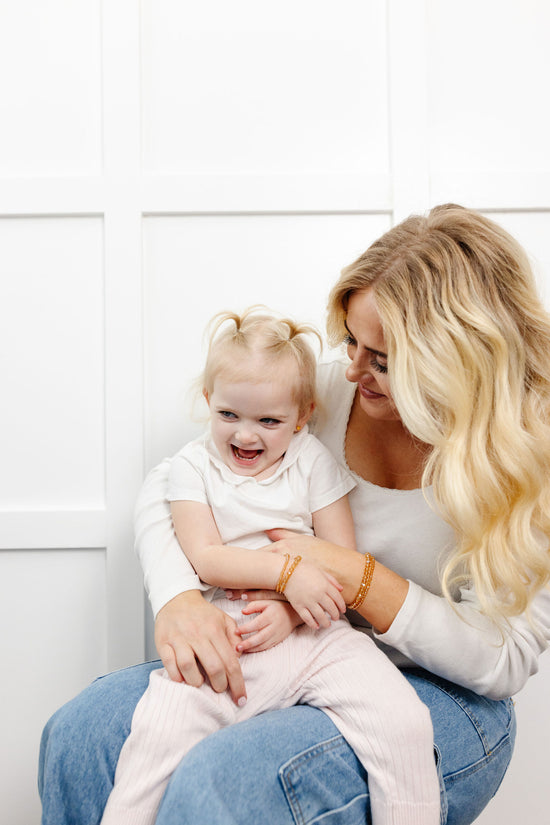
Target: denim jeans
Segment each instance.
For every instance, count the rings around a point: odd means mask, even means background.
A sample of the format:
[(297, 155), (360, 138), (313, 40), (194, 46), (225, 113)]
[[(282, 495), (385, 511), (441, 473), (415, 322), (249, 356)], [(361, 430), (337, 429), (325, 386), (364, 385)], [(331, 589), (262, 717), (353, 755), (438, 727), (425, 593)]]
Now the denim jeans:
[[(268, 713), (215, 733), (195, 746), (180, 763), (168, 786), (157, 817), (157, 825), (242, 825), (265, 821), (279, 825), (371, 825), (368, 778), (360, 762), (328, 717), (321, 711), (304, 705)], [(42, 825), (98, 825), (111, 788), (120, 749), (129, 732), (134, 707), (147, 686), (150, 670), (161, 666), (156, 662), (128, 668), (98, 679), (51, 718), (44, 730), (40, 752), (39, 785), (43, 808)], [(515, 719), (512, 702), (489, 700), (419, 669), (403, 672), (431, 711), (441, 791), (441, 822), (450, 825), (466, 825), (473, 822), (498, 789), (510, 761), (515, 737)]]

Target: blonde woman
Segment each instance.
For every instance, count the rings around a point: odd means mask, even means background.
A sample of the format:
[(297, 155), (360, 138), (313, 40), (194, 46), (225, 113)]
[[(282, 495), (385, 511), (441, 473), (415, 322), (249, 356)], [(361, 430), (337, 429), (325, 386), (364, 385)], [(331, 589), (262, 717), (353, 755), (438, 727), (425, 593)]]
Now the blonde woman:
[[(496, 791), (512, 756), (515, 726), (511, 696), (525, 684), (550, 639), (550, 473), (550, 322), (538, 299), (526, 255), (506, 232), (476, 212), (452, 205), (434, 208), (426, 217), (412, 217), (388, 232), (343, 272), (330, 297), (328, 328), (334, 343), (346, 342), (348, 360), (320, 368), (318, 392), (326, 411), (314, 431), (358, 482), (350, 497), (358, 549), (282, 531), (271, 533), (275, 550), (305, 557), (341, 582), (345, 602), (352, 600), (364, 573), (366, 551), (376, 559), (371, 586), (351, 622), (371, 635), (403, 673), (431, 712), (441, 786), (441, 821), (453, 825), (472, 823)], [(206, 739), (182, 761), (167, 789), (157, 822), (162, 825), (198, 822), (207, 799), (211, 824), (260, 822), (265, 813), (276, 823), (369, 822), (369, 778), (330, 720), (316, 708), (298, 707), (271, 713)], [(165, 496), (168, 461), (153, 471), (143, 490), (137, 521), (138, 547), (156, 616), (156, 645), (172, 677), (198, 686), (205, 672), (214, 688), (239, 697), (245, 691), (230, 627), (206, 605), (170, 531)], [(118, 752), (126, 735), (134, 704), (145, 688), (148, 669), (144, 666), (95, 684), (50, 721), (44, 742), (43, 798), (59, 822), (96, 822), (107, 797)], [(75, 764), (84, 728), (92, 719), (97, 727), (84, 766)], [(94, 771), (87, 793), (61, 790), (85, 780)], [(247, 593), (249, 603), (265, 594)], [(70, 747), (62, 731), (71, 731)]]

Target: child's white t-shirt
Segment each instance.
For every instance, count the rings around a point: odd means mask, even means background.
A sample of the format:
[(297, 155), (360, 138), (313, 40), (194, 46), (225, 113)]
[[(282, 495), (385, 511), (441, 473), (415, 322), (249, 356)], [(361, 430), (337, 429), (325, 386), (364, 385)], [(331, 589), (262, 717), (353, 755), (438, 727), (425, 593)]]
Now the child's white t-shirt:
[[(265, 531), (270, 529), (284, 528), (303, 533), (313, 534), (312, 514), (340, 499), (355, 487), (355, 482), (347, 471), (339, 465), (325, 446), (305, 429), (294, 435), (281, 463), (272, 476), (262, 479), (236, 474), (222, 461), (208, 432), (183, 447), (172, 460), (171, 464), (167, 497), (168, 501), (195, 501), (210, 505), (223, 544), (255, 549), (268, 545), (270, 541)], [(204, 594), (212, 599), (216, 587)]]

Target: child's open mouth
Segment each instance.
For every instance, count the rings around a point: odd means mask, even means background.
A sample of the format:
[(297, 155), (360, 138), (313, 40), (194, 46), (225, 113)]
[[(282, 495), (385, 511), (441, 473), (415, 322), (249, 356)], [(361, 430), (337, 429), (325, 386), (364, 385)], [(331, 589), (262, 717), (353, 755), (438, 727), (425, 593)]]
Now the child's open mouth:
[(245, 461), (252, 461), (258, 457), (264, 450), (248, 450), (236, 447), (235, 445), (231, 445), (232, 450), (234, 455), (238, 460)]

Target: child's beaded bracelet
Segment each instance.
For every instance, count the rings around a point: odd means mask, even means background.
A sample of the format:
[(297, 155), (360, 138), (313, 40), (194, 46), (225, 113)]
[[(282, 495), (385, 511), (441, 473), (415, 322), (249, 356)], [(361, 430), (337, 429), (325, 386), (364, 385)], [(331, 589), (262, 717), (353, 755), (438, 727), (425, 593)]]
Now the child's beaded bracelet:
[(288, 582), (302, 558), (299, 554), (293, 560), (289, 568), (290, 556), (287, 552), (284, 557), (285, 559), (278, 582), (276, 588), (276, 593), (284, 594), (285, 589)]

